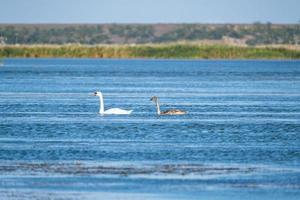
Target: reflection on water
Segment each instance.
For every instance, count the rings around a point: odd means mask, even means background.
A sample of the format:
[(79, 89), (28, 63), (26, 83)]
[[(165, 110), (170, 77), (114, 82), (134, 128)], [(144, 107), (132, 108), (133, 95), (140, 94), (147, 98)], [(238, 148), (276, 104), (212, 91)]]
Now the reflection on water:
[[(192, 199), (295, 199), (299, 199), (300, 179), (299, 167), (300, 161), (300, 123), (300, 61), (206, 61), (156, 60), (110, 60), (88, 59), (12, 59), (6, 61), (0, 72), (0, 199), (7, 199)], [(116, 107), (135, 110), (130, 116), (99, 116), (98, 112), (99, 100), (90, 93), (99, 90), (103, 92), (106, 108)], [(162, 109), (176, 108), (189, 111), (186, 116), (156, 116), (155, 107), (149, 100), (154, 95), (159, 96)]]

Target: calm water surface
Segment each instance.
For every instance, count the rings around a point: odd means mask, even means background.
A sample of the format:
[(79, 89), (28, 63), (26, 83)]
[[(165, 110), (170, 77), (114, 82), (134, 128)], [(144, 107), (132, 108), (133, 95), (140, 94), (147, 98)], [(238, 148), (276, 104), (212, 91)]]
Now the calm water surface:
[[(192, 61), (170, 60), (112, 60), (90, 59), (7, 59), (0, 68), (0, 199), (223, 199), (300, 199), (300, 61)], [(103, 91), (106, 108), (116, 107), (135, 110), (128, 116), (101, 116), (97, 113), (99, 108), (99, 100), (90, 94), (95, 91)], [(161, 109), (177, 108), (189, 111), (186, 116), (156, 116), (155, 107), (149, 99), (154, 95), (160, 97)]]

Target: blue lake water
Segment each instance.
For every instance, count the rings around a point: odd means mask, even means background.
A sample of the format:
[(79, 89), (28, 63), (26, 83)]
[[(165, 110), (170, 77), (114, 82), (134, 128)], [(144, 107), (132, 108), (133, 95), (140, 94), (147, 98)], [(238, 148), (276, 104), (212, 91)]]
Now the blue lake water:
[[(209, 199), (273, 199), (286, 199), (291, 200), (300, 198), (300, 61), (267, 61), (143, 60), (60, 59), (6, 59), (0, 69), (0, 199)], [(99, 99), (90, 94), (95, 91), (102, 91), (106, 110), (113, 107), (135, 110), (129, 116), (99, 116)], [(186, 110), (189, 114), (181, 116), (157, 116), (154, 105), (150, 100), (150, 96), (159, 96), (162, 110), (173, 108)]]

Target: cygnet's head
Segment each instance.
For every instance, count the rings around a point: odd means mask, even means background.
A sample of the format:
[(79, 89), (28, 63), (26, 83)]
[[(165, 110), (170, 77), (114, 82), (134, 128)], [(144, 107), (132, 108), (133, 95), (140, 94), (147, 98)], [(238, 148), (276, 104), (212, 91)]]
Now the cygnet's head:
[(93, 93), (94, 96), (98, 96), (102, 95), (102, 93), (98, 91), (97, 91)]
[(151, 97), (150, 101), (154, 101), (152, 102), (156, 103), (158, 98), (156, 96), (152, 96), (154, 97)]

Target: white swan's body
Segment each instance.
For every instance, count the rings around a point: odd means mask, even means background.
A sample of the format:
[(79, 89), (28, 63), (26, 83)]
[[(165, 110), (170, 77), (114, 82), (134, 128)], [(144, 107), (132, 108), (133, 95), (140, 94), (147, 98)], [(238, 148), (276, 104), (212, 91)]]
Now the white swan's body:
[(101, 92), (96, 92), (95, 91), (94, 96), (98, 96), (100, 101), (100, 105), (99, 112), (101, 115), (127, 115), (132, 114), (130, 113), (134, 110), (125, 110), (118, 108), (113, 108), (106, 110), (104, 110), (104, 103), (103, 96)]
[(156, 104), (157, 110), (157, 114), (160, 115), (182, 115), (187, 114), (187, 112), (182, 110), (177, 109), (173, 109), (162, 111), (160, 109), (159, 100), (158, 102), (158, 97), (154, 96), (150, 99), (150, 100), (154, 102)]
[[(122, 115), (122, 114), (126, 115), (131, 114), (132, 110), (125, 110), (118, 108), (111, 108), (113, 109), (109, 109), (103, 112), (103, 114), (115, 114)], [(101, 114), (100, 111), (99, 113)]]

